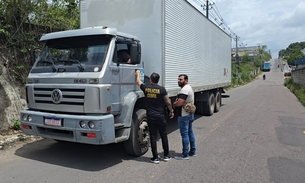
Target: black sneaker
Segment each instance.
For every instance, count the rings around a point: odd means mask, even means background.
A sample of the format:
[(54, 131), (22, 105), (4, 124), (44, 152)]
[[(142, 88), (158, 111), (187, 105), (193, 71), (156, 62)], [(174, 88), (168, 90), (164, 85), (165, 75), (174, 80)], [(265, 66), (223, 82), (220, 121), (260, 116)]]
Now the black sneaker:
[(169, 155), (165, 156), (163, 160), (166, 162), (167, 162), (172, 158), (170, 157), (172, 156)]
[(196, 154), (194, 153), (189, 153), (189, 156), (192, 157), (196, 157)]
[(189, 156), (185, 156), (181, 155), (179, 156), (175, 156), (175, 159), (182, 160), (189, 160)]
[(196, 153), (192, 152), (189, 152), (189, 156), (194, 157), (196, 157)]
[(157, 164), (159, 164), (159, 159), (157, 158), (152, 158), (151, 157), (150, 162)]

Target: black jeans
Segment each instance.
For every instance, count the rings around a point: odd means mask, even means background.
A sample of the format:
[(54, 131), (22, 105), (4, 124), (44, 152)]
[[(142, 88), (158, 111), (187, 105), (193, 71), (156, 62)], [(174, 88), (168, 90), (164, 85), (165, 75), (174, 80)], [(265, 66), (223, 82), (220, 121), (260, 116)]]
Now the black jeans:
[(165, 117), (161, 117), (157, 119), (148, 119), (148, 124), (150, 135), (151, 150), (152, 152), (153, 158), (158, 158), (157, 144), (156, 139), (157, 141), (157, 132), (158, 130), (162, 141), (162, 145), (164, 153), (164, 157), (165, 156), (169, 155), (169, 148), (167, 134), (167, 124), (166, 119)]

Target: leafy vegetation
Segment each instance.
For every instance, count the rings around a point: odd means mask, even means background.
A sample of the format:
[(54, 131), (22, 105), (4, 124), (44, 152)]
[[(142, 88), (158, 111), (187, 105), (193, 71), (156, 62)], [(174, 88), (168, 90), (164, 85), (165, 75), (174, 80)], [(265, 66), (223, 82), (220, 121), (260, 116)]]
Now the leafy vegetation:
[(290, 78), (286, 78), (284, 84), (293, 94), (294, 92), (294, 94), (302, 104), (304, 107), (305, 105), (305, 88), (298, 84), (293, 82), (294, 81)]
[(251, 82), (256, 76), (260, 74), (260, 72), (257, 72), (258, 70), (257, 66), (256, 68), (252, 63), (240, 63), (239, 66), (239, 70), (238, 68), (239, 76), (237, 80), (236, 71), (236, 63), (232, 63), (232, 68), (231, 66), (232, 72), (231, 87), (232, 87), (245, 84)]
[(6, 0), (4, 1), (0, 1), (0, 42), (1, 58), (7, 62), (3, 65), (8, 68), (15, 76), (15, 78), (23, 83), (26, 81), (26, 77), (30, 69), (30, 50), (42, 47), (38, 41), (42, 34), (62, 30), (74, 29), (79, 27), (79, 0), (34, 0), (30, 1), (26, 0)]
[(13, 120), (13, 124), (12, 129), (15, 130), (21, 130), (21, 124), (19, 120)]
[(301, 51), (301, 50), (305, 48), (305, 42), (296, 42), (291, 44), (285, 49), (280, 50), (279, 53), (279, 57), (285, 59), (289, 65), (294, 65), (294, 60), (302, 58), (305, 56)]
[(264, 61), (268, 61), (271, 59), (271, 55), (266, 51), (267, 47), (268, 46), (264, 45), (258, 50), (260, 54), (256, 57), (251, 56), (247, 53), (240, 58), (238, 68), (238, 78), (237, 80), (236, 69), (236, 62), (234, 59), (232, 62), (232, 68), (231, 66), (232, 72), (232, 77), (231, 86), (229, 87), (245, 84), (250, 82), (254, 79), (255, 79), (257, 75), (261, 74), (261, 72), (259, 71), (262, 66)]

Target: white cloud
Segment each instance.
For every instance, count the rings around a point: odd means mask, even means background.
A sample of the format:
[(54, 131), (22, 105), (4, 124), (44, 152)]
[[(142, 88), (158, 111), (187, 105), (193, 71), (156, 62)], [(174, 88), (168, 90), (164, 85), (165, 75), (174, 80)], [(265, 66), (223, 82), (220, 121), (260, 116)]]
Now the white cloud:
[[(240, 39), (242, 43), (248, 46), (266, 45), (271, 51), (273, 58), (277, 58), (278, 53), (281, 49), (285, 49), (292, 43), (305, 41), (305, 24), (304, 20), (305, 14), (305, 3), (301, 0), (249, 0), (245, 1), (237, 0), (214, 0), (216, 7), (224, 20), (230, 28)], [(209, 13), (213, 13), (211, 9)]]

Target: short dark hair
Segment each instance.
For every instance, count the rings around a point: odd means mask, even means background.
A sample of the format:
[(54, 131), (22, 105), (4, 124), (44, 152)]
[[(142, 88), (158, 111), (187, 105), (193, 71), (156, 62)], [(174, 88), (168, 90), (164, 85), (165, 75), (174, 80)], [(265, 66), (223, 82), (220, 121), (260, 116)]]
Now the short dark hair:
[(158, 83), (159, 82), (159, 78), (160, 78), (159, 74), (158, 74), (154, 72), (154, 73), (151, 74), (150, 78), (153, 83)]
[(184, 76), (184, 79), (187, 80), (188, 80), (188, 75), (184, 74), (180, 74), (178, 77)]

